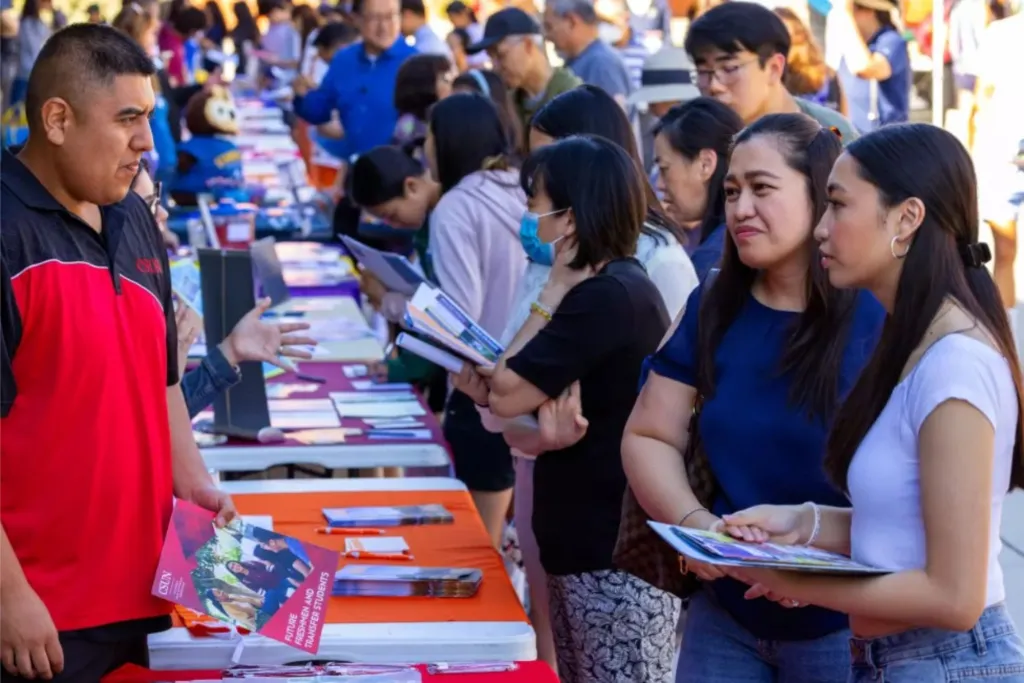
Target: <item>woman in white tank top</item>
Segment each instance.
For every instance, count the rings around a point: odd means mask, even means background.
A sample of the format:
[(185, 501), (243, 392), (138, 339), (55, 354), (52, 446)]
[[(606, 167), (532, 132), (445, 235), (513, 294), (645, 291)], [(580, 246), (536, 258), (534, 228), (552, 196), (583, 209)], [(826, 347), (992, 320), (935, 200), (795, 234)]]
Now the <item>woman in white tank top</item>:
[(915, 124), (886, 127), (850, 144), (831, 172), (829, 190), (830, 207), (815, 233), (833, 286), (870, 290), (890, 313), (876, 352), (834, 420), (825, 464), (834, 481), (850, 498), (853, 511), (815, 506), (759, 506), (724, 518), (735, 537), (809, 545), (845, 554), (889, 573), (868, 577), (845, 577), (745, 569), (734, 574), (751, 585), (749, 599), (771, 599), (791, 607), (813, 604), (848, 613), (851, 620), (851, 682), (931, 683), (996, 679), (1004, 683), (1024, 683), (1024, 645), (1005, 607), (999, 531), (1003, 501), (1010, 488), (1024, 486), (1020, 367), (1010, 327), (996, 288), (984, 264), (990, 257), (987, 245), (977, 243), (977, 189), (972, 163), (962, 144), (939, 127)]

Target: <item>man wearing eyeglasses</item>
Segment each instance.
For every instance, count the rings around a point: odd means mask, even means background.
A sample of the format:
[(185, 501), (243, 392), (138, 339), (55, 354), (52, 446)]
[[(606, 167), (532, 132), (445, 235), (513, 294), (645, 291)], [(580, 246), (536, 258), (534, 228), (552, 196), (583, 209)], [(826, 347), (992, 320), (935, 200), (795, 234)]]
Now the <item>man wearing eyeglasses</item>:
[[(329, 122), (334, 111), (339, 113), (343, 136), (335, 148), (344, 162), (377, 146), (389, 144), (399, 116), (394, 106), (394, 93), (398, 69), (417, 50), (400, 39), (400, 0), (353, 0), (352, 13), (362, 39), (336, 53), (318, 88), (303, 75), (293, 82), (295, 114), (312, 125), (319, 125)], [(339, 232), (354, 235), (360, 212), (346, 200), (339, 208), (345, 219), (337, 220)], [(345, 178), (345, 167), (339, 169), (339, 178)]]
[(783, 83), (791, 41), (786, 25), (775, 13), (763, 6), (752, 2), (728, 2), (711, 9), (694, 21), (687, 34), (685, 48), (696, 64), (698, 87), (702, 95), (716, 99), (730, 107), (748, 124), (767, 114), (801, 112), (814, 118), (824, 127), (838, 129), (845, 143), (857, 138), (857, 133), (850, 121), (837, 112), (792, 95), (786, 89)]

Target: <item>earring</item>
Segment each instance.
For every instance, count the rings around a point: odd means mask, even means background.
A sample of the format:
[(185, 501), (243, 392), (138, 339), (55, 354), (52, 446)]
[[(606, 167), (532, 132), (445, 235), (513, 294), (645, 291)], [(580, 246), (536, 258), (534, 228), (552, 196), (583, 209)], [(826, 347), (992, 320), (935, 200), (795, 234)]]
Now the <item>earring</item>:
[(902, 253), (898, 253), (896, 249), (899, 240), (899, 236), (894, 236), (891, 241), (890, 246), (890, 250), (893, 258), (898, 260), (906, 257), (909, 251), (909, 243), (906, 248)]

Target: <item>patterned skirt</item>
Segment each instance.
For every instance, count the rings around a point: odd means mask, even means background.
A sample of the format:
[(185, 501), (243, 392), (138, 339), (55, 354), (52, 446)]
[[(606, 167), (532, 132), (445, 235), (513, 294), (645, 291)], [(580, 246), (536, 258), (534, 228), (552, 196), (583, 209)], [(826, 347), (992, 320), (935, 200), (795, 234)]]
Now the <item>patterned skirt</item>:
[(563, 683), (668, 683), (672, 682), (676, 650), (675, 633), (680, 611), (680, 600), (625, 572), (613, 569), (580, 574), (548, 577), (552, 626), (557, 654), (559, 676)]

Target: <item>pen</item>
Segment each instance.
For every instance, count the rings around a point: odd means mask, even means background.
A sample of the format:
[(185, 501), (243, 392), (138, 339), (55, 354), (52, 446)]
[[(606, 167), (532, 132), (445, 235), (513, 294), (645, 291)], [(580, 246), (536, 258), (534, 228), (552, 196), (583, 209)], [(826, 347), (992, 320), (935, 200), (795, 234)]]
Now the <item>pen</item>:
[(316, 529), (318, 534), (333, 535), (368, 536), (375, 535), (382, 535), (386, 532), (381, 529), (353, 527), (349, 528), (335, 527), (321, 527)]
[(342, 554), (347, 558), (352, 559), (380, 560), (410, 561), (414, 559), (412, 555), (399, 553), (379, 553), (364, 551), (347, 551)]
[(320, 384), (325, 384), (327, 379), (296, 372), (295, 374), (296, 378), (301, 380), (315, 383)]

